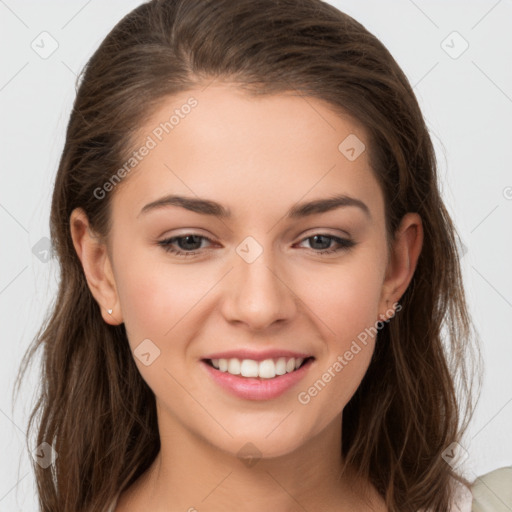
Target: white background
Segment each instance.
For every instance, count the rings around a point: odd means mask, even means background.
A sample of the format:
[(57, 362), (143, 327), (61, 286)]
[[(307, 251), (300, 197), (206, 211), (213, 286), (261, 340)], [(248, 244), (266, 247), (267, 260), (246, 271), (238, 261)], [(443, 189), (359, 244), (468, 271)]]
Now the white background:
[[(485, 361), (485, 381), (478, 407), (471, 424), (466, 447), (469, 451), (468, 468), (478, 475), (512, 463), (512, 340), (509, 327), (512, 314), (512, 65), (512, 0), (478, 0), (396, 0), (385, 2), (378, 0), (331, 1), (359, 21), (385, 44), (409, 78), (419, 100), (436, 147), (444, 197), (467, 251), (463, 259), (464, 277), (473, 318), (482, 341), (482, 351)], [(74, 97), (76, 75), (116, 22), (141, 2), (132, 0), (46, 1), (0, 0), (0, 69), (1, 155), (0, 218), (1, 242), (0, 291), (1, 329), (0, 390), (0, 511), (37, 511), (34, 486), (25, 439), (27, 413), (32, 406), (37, 374), (32, 371), (14, 408), (11, 397), (14, 379), (23, 353), (32, 339), (56, 291), (56, 260), (41, 261), (31, 250), (49, 231), (48, 222), (52, 184), (63, 145), (66, 125)], [(30, 46), (46, 30), (59, 45), (55, 52), (44, 60)], [(452, 58), (465, 42), (451, 32), (457, 31), (470, 46), (457, 58)]]

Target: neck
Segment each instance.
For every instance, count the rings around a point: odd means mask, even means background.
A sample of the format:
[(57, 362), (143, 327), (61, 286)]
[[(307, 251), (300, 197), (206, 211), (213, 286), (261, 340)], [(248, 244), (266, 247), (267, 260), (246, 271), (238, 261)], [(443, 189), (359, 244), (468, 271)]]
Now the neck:
[[(341, 453), (341, 414), (320, 433), (291, 453), (274, 458), (256, 457), (250, 460), (219, 449), (187, 429), (184, 425), (159, 409), (158, 413), (161, 449), (152, 466), (121, 498), (117, 511), (134, 510), (138, 508), (123, 508), (123, 504), (142, 503), (145, 509), (173, 511), (177, 510), (184, 511), (207, 510), (211, 512), (230, 510), (253, 512), (264, 510), (272, 503), (272, 510), (287, 512), (310, 510), (338, 511), (367, 510), (369, 501), (379, 502), (379, 498), (374, 489), (357, 481), (349, 469), (343, 470), (343, 461)], [(250, 453), (251, 449), (246, 445), (245, 450)]]

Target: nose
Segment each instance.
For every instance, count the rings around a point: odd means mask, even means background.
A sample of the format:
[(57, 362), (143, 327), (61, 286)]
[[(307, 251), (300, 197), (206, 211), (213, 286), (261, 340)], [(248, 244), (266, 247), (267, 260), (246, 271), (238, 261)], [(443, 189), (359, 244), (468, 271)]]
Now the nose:
[(282, 324), (291, 319), (296, 312), (298, 297), (291, 286), (289, 274), (281, 269), (280, 265), (276, 264), (271, 257), (267, 255), (272, 251), (265, 251), (253, 262), (249, 263), (240, 258), (236, 263), (225, 284), (225, 299), (223, 303), (223, 315), (230, 322), (243, 323), (251, 330), (255, 331), (267, 329), (278, 323)]

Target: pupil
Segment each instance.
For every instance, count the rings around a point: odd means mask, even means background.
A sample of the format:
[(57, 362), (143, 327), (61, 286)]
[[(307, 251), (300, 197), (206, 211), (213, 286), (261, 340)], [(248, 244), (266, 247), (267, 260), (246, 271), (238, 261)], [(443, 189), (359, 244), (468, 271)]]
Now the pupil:
[[(196, 235), (188, 235), (184, 237), (183, 237), (178, 240), (178, 244), (180, 248), (188, 250), (192, 250), (200, 248), (201, 242), (200, 237)], [(188, 247), (186, 246), (187, 242), (185, 242), (191, 239), (197, 239), (197, 241), (195, 242), (191, 242), (193, 246), (199, 244), (198, 247)]]
[(322, 237), (327, 245), (324, 247), (315, 247), (318, 249), (327, 249), (329, 246), (330, 240), (331, 239), (326, 236), (322, 235), (315, 235), (312, 237), (315, 243), (318, 239), (322, 239)]

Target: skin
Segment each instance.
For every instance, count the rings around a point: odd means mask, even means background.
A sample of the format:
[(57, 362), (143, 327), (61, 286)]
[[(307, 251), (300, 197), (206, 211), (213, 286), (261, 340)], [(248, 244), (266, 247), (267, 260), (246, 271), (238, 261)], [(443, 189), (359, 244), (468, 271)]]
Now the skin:
[[(300, 404), (297, 393), (308, 390), (364, 330), (393, 314), (393, 306), (404, 293), (414, 273), (423, 240), (421, 219), (415, 212), (405, 215), (393, 240), (392, 251), (387, 252), (383, 194), (369, 166), (367, 150), (352, 162), (338, 150), (339, 143), (352, 133), (367, 145), (366, 131), (352, 119), (335, 113), (321, 100), (284, 94), (254, 98), (226, 82), (167, 98), (140, 132), (140, 144), (156, 127), (193, 95), (199, 103), (112, 192), (113, 226), (106, 242), (95, 237), (82, 210), (74, 210), (69, 227), (90, 288), (108, 324), (125, 323), (132, 351), (145, 339), (151, 339), (161, 353), (148, 367), (133, 357), (141, 374), (156, 396), (162, 450), (150, 469), (120, 496), (116, 512), (130, 512), (146, 510), (261, 511), (271, 503), (273, 510), (287, 512), (308, 510), (341, 511), (387, 510), (370, 483), (358, 481), (350, 470), (340, 475), (342, 413), (368, 368), (376, 338), (368, 338), (367, 344), (308, 404)], [(265, 401), (242, 400), (223, 391), (203, 369), (199, 360), (211, 353), (240, 347), (257, 349), (276, 348), (304, 351), (316, 357), (304, 379), (280, 397)], [(215, 200), (234, 212), (232, 220), (203, 215), (173, 205), (139, 214), (145, 205), (170, 193)], [(288, 209), (299, 202), (330, 197), (335, 193), (348, 195), (365, 202), (371, 215), (352, 205), (294, 220), (284, 218)], [(193, 233), (210, 238), (195, 245), (196, 255), (184, 258), (169, 253), (157, 244), (161, 239)], [(255, 239), (264, 252), (250, 264), (235, 251), (248, 235)], [(339, 247), (334, 239), (316, 242), (310, 238), (317, 233), (355, 240), (356, 246), (323, 256), (318, 251)], [(249, 468), (236, 454), (250, 441), (262, 456)], [(174, 247), (186, 252), (188, 245), (175, 243)]]

